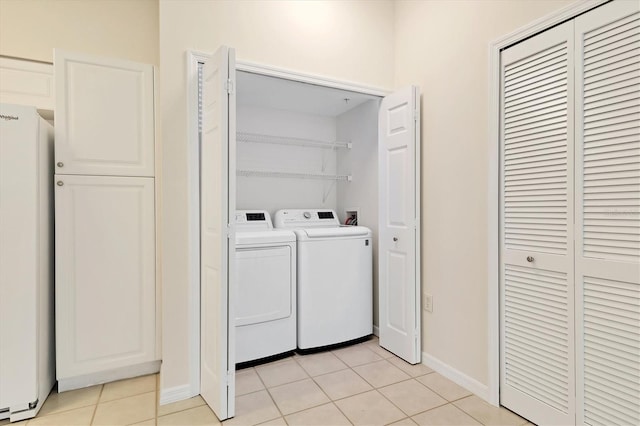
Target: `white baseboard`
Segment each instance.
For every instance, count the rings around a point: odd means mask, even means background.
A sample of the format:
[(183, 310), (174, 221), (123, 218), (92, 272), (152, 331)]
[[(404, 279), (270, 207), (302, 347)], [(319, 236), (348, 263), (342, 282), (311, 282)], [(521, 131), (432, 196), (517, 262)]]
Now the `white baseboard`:
[(433, 370), (452, 381), (468, 390), (484, 400), (490, 403), (489, 392), (488, 386), (467, 375), (429, 354), (422, 352), (422, 363)]
[(176, 402), (187, 399), (197, 395), (193, 394), (191, 386), (188, 384), (178, 386), (161, 390), (160, 394), (159, 403), (160, 405), (164, 405)]
[(62, 378), (58, 378), (58, 391), (62, 392), (86, 387), (98, 384), (108, 383), (113, 381), (131, 378), (151, 374), (158, 373), (160, 370), (161, 361), (158, 360), (125, 367), (78, 376)]
[(373, 333), (374, 335), (379, 337), (379, 327), (375, 325), (373, 325)]

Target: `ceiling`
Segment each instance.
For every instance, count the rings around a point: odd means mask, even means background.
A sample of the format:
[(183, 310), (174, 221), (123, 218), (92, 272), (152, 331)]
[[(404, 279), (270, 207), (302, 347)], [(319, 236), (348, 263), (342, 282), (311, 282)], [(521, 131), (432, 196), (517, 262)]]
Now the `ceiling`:
[(337, 116), (369, 100), (380, 99), (376, 96), (321, 86), (253, 73), (237, 71), (237, 105), (279, 109), (326, 116)]

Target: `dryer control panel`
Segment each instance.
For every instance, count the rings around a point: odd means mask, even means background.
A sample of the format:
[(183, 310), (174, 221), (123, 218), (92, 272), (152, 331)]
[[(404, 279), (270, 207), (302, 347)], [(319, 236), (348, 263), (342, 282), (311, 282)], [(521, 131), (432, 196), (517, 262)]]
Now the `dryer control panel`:
[(237, 210), (235, 216), (236, 229), (241, 232), (244, 231), (267, 230), (273, 229), (273, 227), (269, 213), (263, 210)]
[(280, 210), (275, 213), (274, 220), (276, 228), (287, 228), (291, 229), (302, 228), (331, 227), (339, 227), (340, 225), (336, 212), (330, 209), (289, 209), (287, 210)]

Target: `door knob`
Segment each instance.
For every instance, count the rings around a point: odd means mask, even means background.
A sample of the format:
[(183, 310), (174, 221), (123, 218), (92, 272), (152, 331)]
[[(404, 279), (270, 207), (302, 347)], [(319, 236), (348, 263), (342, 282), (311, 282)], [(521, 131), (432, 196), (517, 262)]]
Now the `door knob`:
[(527, 261), (531, 263), (535, 260), (534, 257), (530, 256), (529, 255), (526, 259)]
[(398, 238), (397, 237), (393, 237), (393, 241), (396, 242), (398, 241)]

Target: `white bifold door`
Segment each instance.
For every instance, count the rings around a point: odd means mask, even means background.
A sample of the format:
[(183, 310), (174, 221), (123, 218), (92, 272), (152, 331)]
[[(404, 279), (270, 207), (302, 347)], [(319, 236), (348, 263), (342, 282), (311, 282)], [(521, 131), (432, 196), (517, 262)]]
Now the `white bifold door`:
[(223, 46), (204, 64), (203, 77), (203, 123), (201, 147), (200, 184), (201, 298), (201, 357), (200, 361), (201, 379), (201, 395), (221, 421), (235, 415), (235, 334), (233, 284), (235, 241), (232, 219), (235, 212), (235, 95), (233, 90), (235, 79), (235, 51)]
[(501, 404), (538, 424), (640, 425), (640, 46), (640, 8), (637, 2), (614, 1), (537, 35), (502, 52), (501, 135)]
[(534, 423), (572, 424), (575, 407), (573, 391), (575, 381), (573, 365), (574, 354), (573, 329), (573, 154), (573, 22), (568, 22), (505, 51), (502, 56), (502, 176), (501, 319), (501, 403), (519, 413), (535, 413)]
[(635, 1), (614, 1), (575, 19), (576, 73), (576, 222), (575, 258), (576, 310), (577, 351), (578, 409), (577, 422), (592, 425), (640, 425), (640, 3)]
[(378, 150), (379, 178), (379, 239), (378, 243), (379, 263), (379, 337), (380, 345), (414, 365), (421, 361), (420, 270), (420, 221), (419, 199), (420, 188), (419, 103), (420, 98), (418, 88), (411, 86), (385, 97), (381, 103), (378, 122), (379, 134)]

